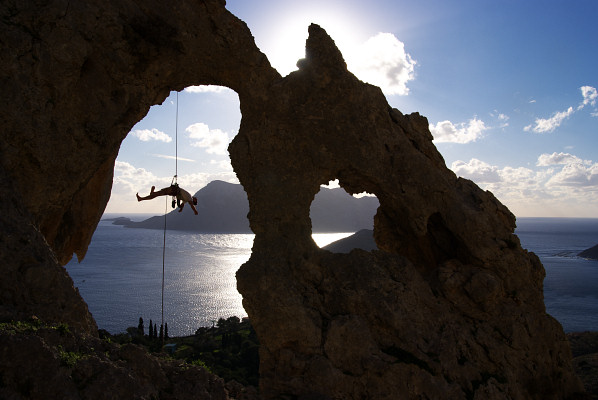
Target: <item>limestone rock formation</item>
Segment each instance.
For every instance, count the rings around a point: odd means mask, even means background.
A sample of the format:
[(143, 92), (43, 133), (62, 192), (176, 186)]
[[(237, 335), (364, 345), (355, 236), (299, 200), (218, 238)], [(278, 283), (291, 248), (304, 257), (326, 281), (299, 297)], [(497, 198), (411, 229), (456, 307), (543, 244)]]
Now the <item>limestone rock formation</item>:
[[(333, 40), (317, 25), (310, 26), (305, 58), (299, 62), (299, 70), (282, 79), (255, 45), (247, 26), (227, 11), (223, 0), (185, 0), (172, 3), (150, 0), (68, 1), (64, 0), (26, 1), (6, 0), (0, 6), (0, 63), (2, 139), (0, 145), (2, 299), (0, 305), (3, 320), (35, 315), (47, 323), (67, 322), (78, 332), (94, 333), (95, 323), (62, 267), (75, 252), (81, 259), (109, 197), (114, 163), (120, 143), (134, 124), (170, 92), (190, 85), (213, 84), (230, 87), (239, 94), (242, 116), (240, 131), (229, 147), (232, 163), (249, 199), (249, 224), (256, 235), (252, 256), (238, 271), (238, 287), (261, 344), (260, 389), (264, 398), (481, 399), (565, 399), (580, 394), (583, 388), (571, 369), (571, 354), (560, 324), (546, 314), (542, 295), (543, 267), (536, 256), (523, 250), (514, 232), (515, 218), (494, 196), (450, 172), (432, 142), (427, 119), (417, 114), (405, 115), (389, 106), (379, 88), (360, 82), (349, 71)], [(311, 238), (310, 206), (320, 186), (336, 178), (348, 193), (370, 192), (381, 202), (374, 221), (374, 234), (379, 251), (336, 254), (318, 248)], [(7, 352), (2, 353), (4, 367), (10, 368)], [(32, 379), (43, 393), (43, 378)], [(109, 374), (130, 373), (105, 367)]]
[[(295, 395), (319, 398), (392, 398), (560, 399), (582, 390), (570, 367), (570, 355), (561, 326), (545, 312), (542, 289), (544, 269), (536, 256), (523, 250), (514, 232), (515, 218), (494, 196), (448, 170), (432, 142), (427, 120), (417, 114), (405, 115), (389, 107), (379, 88), (359, 82), (348, 70), (332, 39), (319, 26), (311, 25), (304, 59), (299, 63), (300, 69), (273, 85), (268, 103), (243, 105), (243, 127), (229, 148), (233, 165), (248, 194), (250, 205), (249, 221), (256, 236), (251, 258), (237, 273), (239, 291), (262, 344), (260, 373), (264, 397)], [(381, 203), (375, 218), (374, 235), (380, 251), (334, 254), (318, 249), (310, 239), (309, 206), (320, 185), (336, 178), (349, 193), (369, 192), (375, 194)], [(283, 201), (293, 194), (295, 202)]]

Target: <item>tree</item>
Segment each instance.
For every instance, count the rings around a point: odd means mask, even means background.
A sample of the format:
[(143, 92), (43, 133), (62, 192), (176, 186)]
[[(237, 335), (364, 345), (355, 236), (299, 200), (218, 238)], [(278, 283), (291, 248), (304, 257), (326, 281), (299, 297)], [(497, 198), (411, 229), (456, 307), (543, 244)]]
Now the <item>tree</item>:
[(154, 323), (153, 333), (153, 337), (155, 340), (158, 336), (157, 335), (157, 325), (158, 324)]
[(166, 321), (164, 331), (164, 336), (166, 340), (169, 339), (168, 329), (168, 325)]
[(164, 338), (164, 334), (163, 325), (160, 326), (159, 337), (159, 338), (161, 342)]
[(139, 336), (144, 336), (144, 322), (142, 317), (139, 318), (138, 329), (137, 327)]
[(153, 334), (153, 322), (150, 318), (149, 326), (149, 330), (148, 335), (150, 339), (154, 337)]

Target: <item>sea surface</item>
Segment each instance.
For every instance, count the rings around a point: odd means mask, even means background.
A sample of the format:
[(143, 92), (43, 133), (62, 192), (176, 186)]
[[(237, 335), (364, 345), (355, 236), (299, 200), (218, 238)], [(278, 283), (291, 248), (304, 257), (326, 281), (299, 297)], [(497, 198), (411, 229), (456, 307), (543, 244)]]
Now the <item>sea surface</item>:
[[(98, 226), (84, 260), (79, 264), (76, 259), (67, 264), (66, 268), (87, 304), (99, 327), (113, 333), (124, 332), (128, 326), (137, 326), (140, 316), (148, 327), (150, 319), (159, 326), (162, 320), (162, 273), (164, 264), (164, 318), (171, 336), (192, 335), (199, 326), (210, 326), (221, 317), (246, 316), (242, 303), (242, 298), (236, 289), (235, 273), (242, 264), (249, 259), (253, 240), (253, 234), (201, 234), (178, 231), (167, 231), (165, 240), (163, 230), (136, 229), (115, 225), (108, 219), (120, 216), (106, 214)], [(546, 270), (544, 285), (545, 302), (548, 312), (562, 324), (566, 332), (591, 330), (598, 331), (598, 261), (586, 260), (576, 256), (581, 251), (598, 244), (598, 219), (530, 218), (518, 218), (516, 231), (524, 248), (534, 252), (539, 256)], [(314, 239), (320, 247), (352, 234), (348, 232), (333, 234), (315, 234)], [(141, 220), (150, 216), (129, 216), (134, 220)]]

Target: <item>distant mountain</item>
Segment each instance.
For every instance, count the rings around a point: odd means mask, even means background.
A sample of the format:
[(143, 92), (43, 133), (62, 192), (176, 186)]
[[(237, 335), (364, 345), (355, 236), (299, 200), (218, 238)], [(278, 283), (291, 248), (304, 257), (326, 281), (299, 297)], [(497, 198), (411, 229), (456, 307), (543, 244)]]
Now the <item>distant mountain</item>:
[(583, 258), (592, 259), (598, 260), (598, 244), (594, 246), (579, 253), (578, 256)]
[(310, 214), (312, 222), (312, 232), (355, 232), (361, 229), (373, 229), (373, 219), (379, 204), (378, 198), (371, 196), (366, 196), (358, 198), (349, 195), (344, 189), (340, 188), (331, 189), (325, 188), (321, 188), (311, 205)]
[(323, 247), (325, 249), (335, 253), (348, 253), (357, 248), (368, 251), (376, 250), (378, 249), (373, 236), (373, 230), (367, 229), (363, 229), (350, 236), (331, 243)]
[[(166, 221), (167, 229), (174, 230), (194, 231), (205, 233), (251, 233), (247, 216), (249, 209), (246, 193), (240, 184), (233, 184), (217, 180), (211, 182), (193, 195), (198, 199), (197, 209), (200, 215), (195, 216), (189, 206), (185, 206), (183, 212), (179, 213), (177, 208), (167, 214)], [(369, 196), (358, 198), (349, 195), (341, 188), (330, 189), (322, 187), (312, 204), (310, 212), (313, 232), (351, 232), (366, 228), (373, 228), (373, 218), (379, 204), (377, 198)], [(155, 216), (143, 221), (137, 222), (120, 220), (113, 222), (131, 228), (164, 229), (164, 216)]]

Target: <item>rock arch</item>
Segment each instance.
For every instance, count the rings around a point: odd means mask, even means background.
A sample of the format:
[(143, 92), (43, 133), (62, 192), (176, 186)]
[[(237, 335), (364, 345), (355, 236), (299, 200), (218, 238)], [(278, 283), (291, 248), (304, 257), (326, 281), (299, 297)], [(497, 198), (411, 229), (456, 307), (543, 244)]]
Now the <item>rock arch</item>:
[[(0, 56), (2, 95), (0, 107), (3, 125), (0, 172), (2, 246), (0, 256), (4, 267), (2, 317), (37, 315), (47, 321), (64, 321), (92, 334), (96, 325), (61, 267), (75, 253), (82, 257), (109, 197), (114, 162), (121, 140), (152, 105), (162, 102), (169, 92), (191, 85), (212, 84), (230, 87), (239, 94), (242, 116), (240, 131), (229, 147), (233, 167), (247, 193), (250, 206), (249, 222), (256, 235), (252, 256), (237, 274), (239, 291), (261, 341), (261, 388), (264, 398), (312, 396), (316, 398), (564, 398), (582, 390), (571, 369), (570, 354), (560, 325), (545, 313), (542, 296), (543, 268), (536, 257), (522, 249), (514, 233), (515, 217), (489, 193), (449, 172), (431, 140), (427, 120), (418, 114), (404, 115), (389, 106), (379, 88), (361, 82), (348, 72), (343, 57), (323, 28), (310, 25), (305, 58), (299, 62), (299, 70), (282, 79), (255, 45), (248, 27), (225, 9), (223, 0), (181, 1), (173, 5), (157, 1), (62, 2), (58, 0), (39, 3), (10, 1), (3, 3), (1, 29), (6, 45)], [(367, 191), (377, 195), (381, 205), (375, 219), (375, 238), (381, 251), (334, 255), (317, 248), (310, 237), (309, 207), (320, 185), (336, 177), (348, 193)]]

